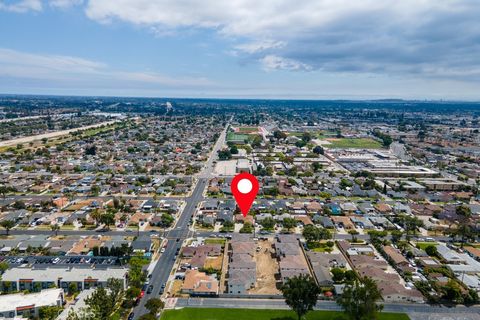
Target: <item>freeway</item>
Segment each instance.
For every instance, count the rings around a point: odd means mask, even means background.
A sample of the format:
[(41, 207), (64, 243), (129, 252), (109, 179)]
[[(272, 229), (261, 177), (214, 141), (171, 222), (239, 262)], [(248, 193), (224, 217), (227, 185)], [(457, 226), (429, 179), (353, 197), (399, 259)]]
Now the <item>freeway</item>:
[(186, 204), (175, 226), (175, 228), (167, 232), (166, 236), (168, 240), (167, 245), (164, 252), (155, 266), (149, 283), (154, 286), (151, 294), (146, 294), (141, 300), (138, 306), (134, 308), (135, 319), (137, 319), (142, 315), (148, 313), (145, 304), (148, 299), (159, 296), (161, 285), (166, 283), (176, 260), (177, 255), (184, 241), (188, 238), (189, 232), (189, 223), (193, 216), (198, 205), (203, 199), (203, 193), (212, 174), (215, 161), (217, 157), (217, 152), (222, 147), (225, 140), (227, 128), (229, 124), (227, 124), (224, 130), (220, 135), (212, 150), (209, 158), (203, 170), (198, 176), (198, 180), (193, 191), (189, 197), (185, 198)]
[(108, 121), (95, 124), (76, 128), (45, 133), (32, 136), (29, 136), (2, 141), (0, 143), (0, 147), (14, 146), (20, 144), (41, 140), (45, 138), (49, 139), (70, 134), (70, 133), (85, 130), (96, 128), (103, 126), (107, 126), (118, 122), (118, 120), (114, 120), (112, 121)]

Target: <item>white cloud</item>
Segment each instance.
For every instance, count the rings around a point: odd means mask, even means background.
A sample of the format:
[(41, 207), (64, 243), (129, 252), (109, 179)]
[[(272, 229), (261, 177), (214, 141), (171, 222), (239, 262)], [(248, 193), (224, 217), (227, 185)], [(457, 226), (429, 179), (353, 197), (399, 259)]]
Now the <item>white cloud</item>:
[(22, 13), (30, 11), (41, 11), (42, 9), (42, 2), (39, 0), (22, 0), (13, 2), (0, 1), (0, 10), (9, 11), (11, 12)]
[(468, 80), (477, 79), (479, 74), (468, 71), (480, 67), (480, 19), (480, 2), (468, 0), (330, 0), (234, 0), (228, 1), (206, 0), (87, 0), (86, 15), (94, 20), (106, 23), (118, 20), (154, 29), (158, 35), (169, 34), (176, 30), (203, 29), (215, 30), (219, 34), (234, 42), (232, 53), (253, 60), (258, 60), (264, 64), (294, 70), (302, 70), (307, 65), (312, 69), (332, 72), (420, 76), (440, 76), (453, 73)]
[(273, 49), (283, 48), (286, 44), (286, 43), (282, 41), (265, 40), (263, 41), (259, 41), (241, 44), (242, 45), (237, 45), (235, 48), (239, 50), (250, 54), (262, 52)]
[(262, 62), (263, 67), (266, 71), (277, 70), (301, 71), (299, 70), (307, 71), (312, 70), (312, 67), (308, 65), (295, 60), (281, 57), (273, 55), (267, 55), (261, 59), (261, 64)]
[(15, 79), (28, 79), (53, 81), (57, 83), (63, 82), (62, 85), (71, 84), (73, 86), (78, 83), (94, 83), (100, 86), (118, 86), (118, 89), (130, 86), (148, 86), (152, 88), (159, 86), (178, 87), (176, 86), (195, 87), (208, 86), (212, 84), (208, 79), (200, 77), (181, 77), (175, 78), (152, 72), (128, 71), (116, 70), (103, 63), (77, 57), (54, 55), (35, 54), (0, 48), (0, 77)]

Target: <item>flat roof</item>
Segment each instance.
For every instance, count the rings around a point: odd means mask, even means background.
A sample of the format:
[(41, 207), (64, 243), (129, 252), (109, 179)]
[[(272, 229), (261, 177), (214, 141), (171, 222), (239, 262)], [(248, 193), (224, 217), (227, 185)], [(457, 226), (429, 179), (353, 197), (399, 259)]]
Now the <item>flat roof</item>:
[(71, 282), (82, 282), (86, 279), (96, 279), (99, 281), (106, 281), (110, 278), (123, 279), (129, 269), (123, 268), (108, 268), (104, 269), (80, 268), (41, 268), (37, 269), (31, 268), (12, 268), (5, 271), (5, 272), (2, 276), (2, 281), (10, 281), (15, 282), (21, 280), (27, 280), (36, 282), (51, 281), (56, 281), (61, 278), (62, 281)]
[(59, 299), (59, 296), (63, 294), (63, 289), (52, 288), (50, 289), (45, 289), (40, 292), (27, 294), (21, 293), (2, 295), (0, 295), (0, 312), (6, 312), (14, 310), (18, 308), (30, 306), (34, 307), (49, 306), (56, 306)]

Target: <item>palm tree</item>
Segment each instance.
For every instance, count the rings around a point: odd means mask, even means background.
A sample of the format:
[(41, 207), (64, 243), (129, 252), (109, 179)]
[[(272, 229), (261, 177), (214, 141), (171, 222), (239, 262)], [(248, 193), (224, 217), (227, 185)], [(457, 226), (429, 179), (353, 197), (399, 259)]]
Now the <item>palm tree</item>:
[(352, 242), (356, 242), (357, 241), (357, 237), (356, 236), (360, 233), (357, 230), (353, 229), (351, 230), (348, 231), (348, 232), (352, 237)]
[(51, 224), (51, 229), (54, 233), (55, 231), (55, 236), (59, 235), (58, 234), (59, 229), (60, 231), (60, 226), (56, 223), (52, 225)]

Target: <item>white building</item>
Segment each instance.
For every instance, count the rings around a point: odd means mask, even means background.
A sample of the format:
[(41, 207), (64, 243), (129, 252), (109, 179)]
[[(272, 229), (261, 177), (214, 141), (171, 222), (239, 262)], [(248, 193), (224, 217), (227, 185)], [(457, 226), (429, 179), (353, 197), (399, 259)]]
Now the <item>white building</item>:
[(0, 319), (10, 319), (27, 317), (32, 316), (38, 317), (39, 316), (38, 312), (41, 307), (54, 306), (62, 307), (64, 298), (62, 289), (51, 288), (53, 289), (47, 289), (37, 293), (26, 294), (22, 293), (0, 295)]

